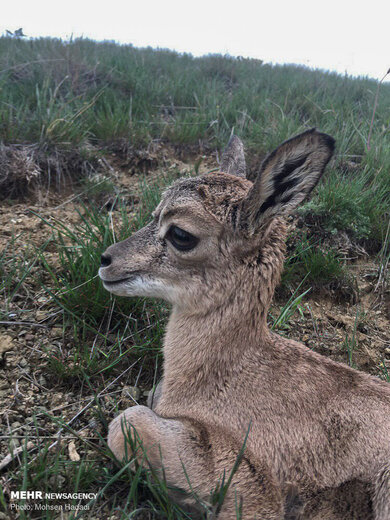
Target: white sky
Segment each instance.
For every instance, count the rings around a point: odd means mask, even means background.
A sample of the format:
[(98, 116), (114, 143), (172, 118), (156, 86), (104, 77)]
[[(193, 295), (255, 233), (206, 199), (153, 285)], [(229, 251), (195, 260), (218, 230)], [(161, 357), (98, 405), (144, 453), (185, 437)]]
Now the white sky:
[(174, 0), (77, 0), (4, 0), (1, 5), (0, 34), (7, 29), (14, 30), (21, 26), (27, 36), (53, 36), (67, 38), (71, 35), (88, 37), (98, 40), (108, 39), (137, 46), (163, 47), (199, 55), (210, 53), (225, 53), (260, 58), (267, 62), (280, 63), (297, 63), (317, 68), (322, 68), (355, 75), (367, 75), (374, 78), (381, 78), (390, 67), (390, 0), (326, 0), (321, 2), (314, 0), (271, 0), (263, 1), (236, 0), (232, 2), (217, 0), (178, 1)]

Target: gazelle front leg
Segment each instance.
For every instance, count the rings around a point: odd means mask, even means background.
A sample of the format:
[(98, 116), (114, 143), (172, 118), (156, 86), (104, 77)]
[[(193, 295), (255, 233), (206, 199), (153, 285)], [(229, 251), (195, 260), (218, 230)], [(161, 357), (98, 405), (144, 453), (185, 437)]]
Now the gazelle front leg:
[[(126, 432), (134, 428), (141, 441), (149, 463), (158, 474), (163, 470), (168, 486), (183, 491), (172, 493), (172, 498), (184, 508), (193, 512), (206, 512), (206, 504), (212, 508), (211, 492), (221, 483), (223, 474), (227, 481), (239, 451), (240, 447), (219, 432), (210, 430), (190, 420), (163, 419), (145, 406), (135, 406), (128, 409), (111, 422), (109, 429), (108, 446), (119, 460), (131, 457), (130, 448), (126, 443)], [(284, 516), (284, 502), (279, 486), (266, 466), (255, 463), (245, 456), (234, 475), (223, 505), (220, 509), (217, 518), (221, 520), (232, 520), (237, 518), (236, 510), (242, 502), (242, 519), (281, 520)], [(138, 460), (142, 459), (143, 453), (137, 455)]]

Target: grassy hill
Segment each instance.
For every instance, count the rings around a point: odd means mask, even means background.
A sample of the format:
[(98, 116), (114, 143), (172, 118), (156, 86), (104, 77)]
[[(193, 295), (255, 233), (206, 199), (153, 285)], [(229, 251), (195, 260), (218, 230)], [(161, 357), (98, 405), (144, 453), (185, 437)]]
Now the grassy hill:
[[(339, 139), (339, 154), (360, 154), (364, 152), (376, 87), (375, 80), (355, 79), (295, 66), (265, 66), (260, 60), (231, 58), (215, 55), (198, 58), (165, 50), (141, 49), (107, 42), (101, 43), (80, 39), (67, 43), (58, 40), (42, 39), (28, 41), (2, 37), (0, 43), (1, 97), (1, 122), (0, 139), (6, 143), (38, 143), (42, 145), (79, 144), (86, 140), (106, 143), (125, 138), (135, 145), (146, 144), (152, 139), (165, 139), (177, 143), (196, 143), (199, 139), (213, 146), (223, 143), (233, 127), (248, 143), (250, 147), (264, 152), (304, 126), (317, 126)], [(390, 86), (383, 86), (378, 107), (374, 139), (379, 145), (389, 123)]]
[[(0, 185), (4, 196), (23, 191), (24, 178), (39, 177), (42, 181), (50, 168), (53, 178), (66, 174), (76, 178), (96, 168), (102, 150), (133, 150), (148, 146), (152, 140), (177, 145), (201, 145), (209, 150), (224, 146), (232, 129), (243, 138), (251, 158), (261, 158), (285, 139), (313, 125), (337, 139), (337, 154), (333, 163), (332, 190), (340, 200), (331, 203), (341, 204), (347, 194), (355, 210), (341, 208), (345, 217), (341, 225), (362, 236), (382, 234), (383, 213), (390, 204), (390, 158), (389, 135), (390, 109), (390, 85), (382, 84), (371, 140), (371, 149), (367, 151), (367, 142), (377, 83), (372, 80), (343, 77), (333, 73), (309, 70), (303, 67), (266, 65), (258, 60), (233, 58), (214, 55), (198, 58), (165, 50), (141, 49), (107, 42), (101, 43), (80, 39), (68, 43), (52, 39), (24, 40), (4, 37), (0, 39), (0, 140), (2, 147), (0, 154)], [(21, 145), (28, 145), (31, 159), (24, 177), (22, 171)], [(329, 211), (327, 195), (323, 193), (318, 211)], [(357, 222), (351, 222), (351, 212), (356, 211)]]
[[(390, 85), (381, 85), (369, 148), (367, 144), (377, 85), (374, 80), (351, 78), (297, 66), (271, 66), (256, 60), (213, 55), (197, 58), (168, 51), (80, 39), (69, 42), (44, 38), (31, 41), (5, 37), (0, 38), (0, 310), (0, 421), (6, 433), (0, 437), (0, 465), (6, 453), (20, 450), (3, 468), (0, 506), (9, 516), (8, 491), (28, 490), (97, 492), (99, 497), (90, 503), (91, 511), (79, 511), (76, 518), (167, 518), (172, 520), (189, 518), (167, 498), (166, 484), (140, 467), (135, 474), (114, 462), (105, 443), (108, 423), (117, 412), (136, 402), (145, 403), (145, 395), (161, 376), (161, 345), (168, 307), (160, 302), (111, 297), (96, 277), (101, 253), (113, 242), (123, 239), (147, 223), (164, 187), (177, 177), (210, 170), (233, 129), (245, 142), (250, 174), (253, 178), (263, 157), (284, 140), (314, 125), (337, 138), (337, 150), (312, 198), (289, 221), (288, 253), (283, 278), (269, 317), (269, 326), (321, 353), (390, 381), (390, 280)], [(216, 492), (210, 501), (217, 505), (220, 497)], [(56, 518), (56, 513), (48, 511), (44, 519)], [(36, 191), (46, 196), (44, 206)], [(20, 518), (34, 517), (23, 511)], [(143, 169), (139, 157), (149, 165)]]

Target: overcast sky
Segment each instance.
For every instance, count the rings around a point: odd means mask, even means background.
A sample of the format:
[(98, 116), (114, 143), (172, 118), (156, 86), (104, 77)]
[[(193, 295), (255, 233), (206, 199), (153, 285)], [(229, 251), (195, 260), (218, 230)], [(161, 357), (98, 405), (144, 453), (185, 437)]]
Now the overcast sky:
[(390, 66), (390, 2), (386, 0), (372, 0), (363, 3), (358, 0), (328, 0), (321, 2), (310, 0), (274, 0), (260, 1), (236, 0), (232, 2), (216, 0), (179, 1), (173, 0), (112, 0), (101, 2), (97, 0), (68, 0), (59, 2), (55, 0), (5, 0), (1, 9), (0, 32), (22, 28), (27, 36), (52, 36), (68, 38), (72, 35), (89, 37), (98, 40), (108, 39), (137, 46), (163, 47), (199, 55), (210, 53), (219, 53), (259, 58), (267, 62), (280, 63), (297, 63), (317, 68), (322, 68), (355, 75), (367, 75), (374, 78), (381, 78)]

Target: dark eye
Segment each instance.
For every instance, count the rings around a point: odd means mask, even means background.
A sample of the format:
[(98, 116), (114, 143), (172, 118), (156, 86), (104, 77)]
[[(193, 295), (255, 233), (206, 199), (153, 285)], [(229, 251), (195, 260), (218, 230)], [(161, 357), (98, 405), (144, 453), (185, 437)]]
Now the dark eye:
[(198, 243), (199, 239), (191, 234), (176, 226), (171, 226), (168, 231), (165, 238), (170, 241), (173, 246), (177, 249), (181, 251), (188, 251), (194, 248)]

